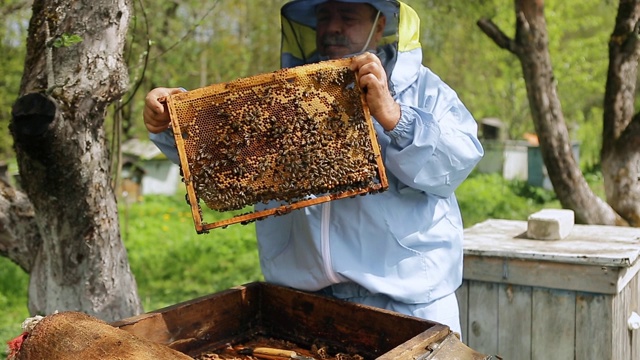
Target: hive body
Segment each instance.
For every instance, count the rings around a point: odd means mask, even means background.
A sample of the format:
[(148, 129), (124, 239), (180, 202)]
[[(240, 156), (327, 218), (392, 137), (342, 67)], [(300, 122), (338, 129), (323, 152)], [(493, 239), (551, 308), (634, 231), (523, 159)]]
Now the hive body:
[[(369, 113), (353, 73), (349, 68), (350, 58), (312, 64), (236, 80), (166, 97), (175, 136), (188, 196), (198, 233), (208, 229), (240, 222), (244, 223), (306, 206), (339, 198), (384, 190), (387, 185), (378, 145)], [(202, 223), (199, 201), (204, 202), (209, 208), (222, 212), (241, 209), (261, 202), (278, 201), (279, 206), (266, 211), (255, 211), (211, 224)]]

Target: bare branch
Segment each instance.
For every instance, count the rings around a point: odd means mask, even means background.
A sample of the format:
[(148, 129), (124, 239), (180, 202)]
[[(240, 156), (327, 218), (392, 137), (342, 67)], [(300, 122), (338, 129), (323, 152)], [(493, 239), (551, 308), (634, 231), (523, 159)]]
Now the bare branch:
[(11, 186), (4, 178), (0, 177), (0, 256), (6, 256), (29, 274), (32, 267), (36, 252), (41, 243), (41, 238), (36, 223), (34, 210), (32, 205), (25, 194)]
[(499, 47), (507, 50), (515, 54), (516, 52), (516, 43), (510, 38), (490, 19), (484, 18), (478, 20), (477, 24), (484, 33), (496, 43)]

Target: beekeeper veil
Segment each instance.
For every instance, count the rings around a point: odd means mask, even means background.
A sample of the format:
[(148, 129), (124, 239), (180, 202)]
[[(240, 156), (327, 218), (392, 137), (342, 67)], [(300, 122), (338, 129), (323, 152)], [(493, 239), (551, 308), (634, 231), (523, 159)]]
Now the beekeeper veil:
[[(294, 0), (284, 5), (281, 10), (282, 30), (282, 44), (281, 67), (290, 67), (319, 61), (323, 60), (317, 52), (316, 41), (316, 7), (328, 0)], [(399, 2), (392, 0), (341, 0), (341, 2), (356, 3), (367, 3), (373, 6), (379, 12), (378, 16), (383, 15), (387, 18), (382, 41), (378, 44), (376, 53), (381, 59), (389, 75), (395, 63), (397, 50)]]
[[(369, 4), (386, 17), (386, 23), (382, 37), (376, 49), (376, 53), (381, 60), (389, 79), (390, 89), (393, 93), (393, 72), (403, 80), (408, 76), (413, 78), (413, 74), (400, 74), (404, 69), (395, 69), (395, 65), (399, 57), (408, 56), (419, 62), (421, 61), (421, 46), (419, 42), (419, 19), (415, 11), (402, 2), (394, 0), (339, 0), (343, 2)], [(281, 53), (281, 67), (290, 67), (317, 62), (323, 60), (318, 53), (316, 43), (316, 6), (329, 0), (294, 0), (281, 7), (282, 36)]]

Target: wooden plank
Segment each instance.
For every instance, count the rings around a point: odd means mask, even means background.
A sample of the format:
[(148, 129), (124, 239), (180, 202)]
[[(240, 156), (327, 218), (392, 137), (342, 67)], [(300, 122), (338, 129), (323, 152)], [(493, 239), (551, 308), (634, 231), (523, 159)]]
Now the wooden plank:
[(526, 238), (527, 222), (523, 221), (491, 219), (465, 229), (464, 244), (464, 255), (476, 255), (550, 261), (569, 263), (605, 266), (618, 266), (625, 267), (630, 266), (636, 262), (640, 256), (640, 228), (634, 228), (609, 226), (575, 225), (569, 236), (562, 240), (550, 241), (531, 240)]
[(300, 343), (311, 343), (319, 339), (328, 346), (340, 347), (346, 343), (365, 358), (371, 356), (376, 358), (400, 345), (395, 354), (411, 353), (416, 356), (421, 344), (430, 339), (434, 341), (444, 339), (450, 331), (449, 326), (391, 311), (328, 297), (322, 297), (305, 292), (287, 288), (286, 291), (277, 286), (264, 286), (261, 297), (260, 312), (263, 327), (295, 339)]
[(615, 344), (614, 349), (614, 354), (613, 358), (624, 360), (631, 360), (631, 339), (633, 335), (628, 329), (627, 320), (630, 315), (629, 310), (629, 289), (625, 289), (615, 297), (612, 308), (612, 320), (611, 327), (612, 337)]
[(532, 342), (531, 344), (533, 360), (545, 360), (552, 359), (556, 360), (569, 359), (578, 359), (574, 357), (575, 337), (575, 292), (534, 288), (532, 291), (532, 312), (534, 320), (532, 324)]
[[(638, 276), (640, 267), (640, 261), (637, 261), (636, 263), (629, 267), (620, 268), (620, 272), (618, 276), (617, 287), (619, 293), (633, 278)], [(637, 306), (636, 309), (640, 310)]]
[[(640, 280), (638, 276), (635, 276), (630, 282), (627, 286), (629, 290), (631, 298), (629, 312), (634, 311), (640, 315)], [(631, 335), (631, 354), (630, 359), (640, 359), (640, 329), (636, 330), (633, 330)]]
[(467, 342), (471, 348), (486, 354), (498, 354), (497, 332), (498, 326), (498, 285), (492, 283), (472, 281), (469, 284), (468, 310), (469, 309), (468, 322), (469, 330)]
[(498, 341), (499, 351), (497, 353), (505, 359), (531, 359), (531, 339), (532, 317), (532, 288), (524, 286), (516, 286), (503, 284), (499, 286), (498, 297), (499, 318)]
[(576, 296), (576, 334), (575, 359), (628, 359), (612, 355), (614, 351), (613, 335), (611, 330), (612, 318), (613, 296), (588, 293), (578, 293)]
[(613, 357), (625, 360), (630, 359), (640, 359), (640, 330), (628, 330), (627, 320), (634, 310), (638, 314), (640, 310), (638, 306), (640, 298), (640, 281), (637, 276), (629, 282), (627, 287), (621, 291), (619, 295), (614, 298), (612, 309), (612, 338), (614, 350)]
[(209, 346), (218, 341), (227, 341), (235, 335), (248, 332), (256, 322), (253, 320), (259, 316), (259, 283), (252, 283), (245, 286), (241, 286), (173, 305), (159, 310), (113, 322), (111, 325), (118, 327), (140, 337), (169, 346), (188, 355), (192, 355), (201, 351), (204, 339), (210, 340)]
[(377, 360), (414, 360), (419, 358), (423, 358), (430, 352), (426, 349), (432, 348), (434, 344), (444, 342), (450, 337), (456, 337), (450, 330), (448, 326), (438, 324), (406, 341), (393, 348), (387, 352), (375, 358)]
[(463, 281), (462, 285), (457, 289), (456, 294), (459, 306), (460, 321), (461, 329), (461, 340), (466, 343), (466, 341), (468, 334), (468, 316), (469, 312), (468, 307), (468, 281)]
[(472, 280), (550, 288), (564, 290), (570, 290), (608, 294), (614, 294), (619, 291), (618, 286), (619, 272), (625, 268), (571, 264), (557, 262), (533, 260), (515, 259), (480, 256), (476, 255), (464, 255), (464, 268), (463, 279)]

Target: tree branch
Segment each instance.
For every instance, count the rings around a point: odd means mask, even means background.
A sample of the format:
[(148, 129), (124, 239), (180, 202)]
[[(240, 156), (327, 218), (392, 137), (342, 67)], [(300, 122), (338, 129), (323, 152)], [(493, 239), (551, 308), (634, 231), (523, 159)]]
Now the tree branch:
[(516, 52), (516, 43), (510, 38), (490, 19), (483, 18), (479, 20), (478, 19), (477, 24), (481, 30), (501, 48), (505, 49), (515, 54)]
[(17, 190), (8, 183), (6, 179), (0, 177), (0, 256), (7, 257), (22, 268), (25, 272), (29, 273), (32, 267), (36, 252), (42, 242), (35, 219), (35, 215), (33, 207), (26, 194)]

